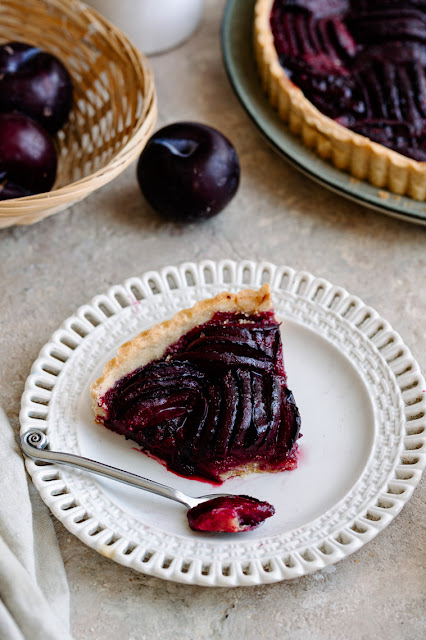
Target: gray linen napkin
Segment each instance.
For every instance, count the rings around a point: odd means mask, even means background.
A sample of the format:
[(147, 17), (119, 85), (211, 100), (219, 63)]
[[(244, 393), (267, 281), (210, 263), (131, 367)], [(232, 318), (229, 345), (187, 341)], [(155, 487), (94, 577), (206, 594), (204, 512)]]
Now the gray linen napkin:
[(22, 455), (4, 411), (0, 409), (0, 640), (71, 640), (69, 629), (69, 590), (63, 563), (50, 515), (31, 483), (29, 488)]

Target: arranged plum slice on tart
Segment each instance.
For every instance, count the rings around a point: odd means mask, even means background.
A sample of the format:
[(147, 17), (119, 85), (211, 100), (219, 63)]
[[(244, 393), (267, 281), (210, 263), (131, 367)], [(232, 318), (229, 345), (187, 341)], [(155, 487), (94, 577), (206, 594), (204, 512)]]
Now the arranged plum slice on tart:
[(278, 471), (294, 468), (297, 463), (297, 442), (300, 426), (300, 416), (292, 393), (287, 387), (283, 359), (280, 326), (274, 315), (269, 285), (265, 285), (257, 291), (247, 289), (235, 294), (223, 292), (211, 299), (200, 301), (191, 308), (179, 312), (170, 320), (154, 326), (120, 347), (117, 356), (105, 365), (103, 374), (91, 387), (96, 422), (138, 443), (143, 451), (164, 463), (168, 469), (186, 477), (199, 477), (219, 483), (232, 476), (265, 471)]

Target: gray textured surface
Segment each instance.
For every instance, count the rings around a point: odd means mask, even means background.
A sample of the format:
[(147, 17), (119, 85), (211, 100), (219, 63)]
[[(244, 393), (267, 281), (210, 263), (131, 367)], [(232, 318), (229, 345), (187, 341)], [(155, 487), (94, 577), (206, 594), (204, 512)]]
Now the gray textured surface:
[[(194, 119), (215, 125), (231, 138), (239, 152), (242, 168), (242, 183), (236, 198), (220, 216), (206, 223), (183, 228), (162, 222), (146, 205), (138, 190), (133, 166), (111, 184), (72, 208), (31, 227), (0, 230), (0, 286), (2, 305), (0, 317), (0, 401), (17, 429), (20, 395), (33, 361), (54, 330), (79, 306), (111, 285), (152, 268), (206, 258), (263, 259), (310, 271), (348, 289), (376, 309), (399, 332), (425, 371), (426, 360), (425, 228), (398, 221), (359, 206), (324, 190), (291, 168), (268, 148), (241, 108), (230, 87), (221, 60), (219, 29), (224, 0), (208, 0), (203, 23), (196, 35), (180, 48), (152, 59), (159, 98), (159, 125), (182, 119)], [(72, 627), (76, 639), (109, 638), (190, 640), (194, 639), (257, 638), (303, 640), (356, 640), (374, 638), (421, 640), (425, 627), (425, 481), (402, 512), (376, 539), (349, 558), (328, 569), (305, 578), (270, 586), (230, 590), (180, 586), (134, 573), (96, 554), (56, 523), (72, 593)]]

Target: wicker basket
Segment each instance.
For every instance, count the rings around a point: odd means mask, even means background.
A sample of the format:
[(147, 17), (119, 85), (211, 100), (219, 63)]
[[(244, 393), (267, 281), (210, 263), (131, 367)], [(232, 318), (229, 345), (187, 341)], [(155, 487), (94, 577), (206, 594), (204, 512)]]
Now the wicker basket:
[(12, 200), (0, 201), (0, 227), (30, 224), (68, 207), (110, 181), (126, 168), (139, 154), (153, 130), (157, 116), (156, 97), (152, 71), (146, 59), (123, 33), (95, 12), (76, 0), (0, 0), (0, 42), (19, 40), (35, 45), (58, 56), (67, 67), (74, 80), (74, 103), (68, 122), (56, 136), (58, 147), (58, 175), (53, 190), (47, 193)]

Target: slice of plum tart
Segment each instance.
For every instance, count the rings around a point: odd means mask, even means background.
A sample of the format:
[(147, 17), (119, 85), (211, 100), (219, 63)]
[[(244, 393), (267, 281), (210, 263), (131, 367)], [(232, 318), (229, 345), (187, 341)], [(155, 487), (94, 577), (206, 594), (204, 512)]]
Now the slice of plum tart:
[(267, 283), (257, 291), (246, 289), (236, 294), (223, 292), (210, 299), (199, 301), (190, 309), (179, 311), (172, 319), (156, 325), (121, 346), (116, 357), (106, 364), (102, 375), (91, 387), (96, 422), (136, 442), (144, 452), (166, 465), (168, 469), (186, 477), (196, 477), (219, 483), (230, 477), (255, 472), (273, 472), (294, 468), (297, 463), (297, 443), (300, 427), (300, 416), (292, 393), (287, 387), (283, 359), (280, 326), (273, 312), (270, 288)]

